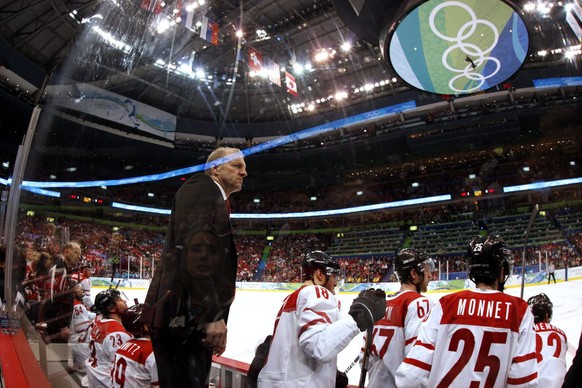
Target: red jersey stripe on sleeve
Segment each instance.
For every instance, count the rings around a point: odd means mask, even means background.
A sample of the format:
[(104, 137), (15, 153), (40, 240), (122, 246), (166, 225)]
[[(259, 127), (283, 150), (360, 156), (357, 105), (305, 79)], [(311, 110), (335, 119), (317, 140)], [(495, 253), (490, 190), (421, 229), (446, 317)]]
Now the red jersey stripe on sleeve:
[(431, 365), (416, 359), (410, 358), (405, 358), (403, 361), (403, 362), (417, 367), (421, 369), (425, 370), (429, 372), (431, 371)]
[(311, 311), (316, 314), (320, 316), (329, 324), (333, 323), (331, 321), (331, 320), (328, 315), (324, 312), (314, 310), (310, 308), (308, 308), (304, 310), (307, 311)]
[(415, 341), (416, 341), (417, 337), (415, 337), (417, 336), (413, 337), (409, 339), (406, 340), (405, 343), (406, 346)]
[(328, 323), (325, 319), (321, 318), (319, 319), (313, 320), (303, 326), (300, 331), (298, 335), (299, 338), (307, 329), (308, 329), (312, 326), (316, 325), (317, 324), (324, 323), (322, 324)]
[(414, 344), (414, 346), (421, 346), (429, 350), (433, 351), (435, 350), (435, 346), (429, 343), (425, 343), (420, 340), (417, 340)]
[(519, 363), (531, 360), (537, 360), (537, 356), (535, 352), (531, 353), (530, 353), (520, 356), (514, 357), (512, 361), (512, 363)]
[(538, 377), (538, 373), (534, 372), (533, 374), (523, 377), (519, 378), (508, 378), (507, 380), (507, 384), (510, 385), (520, 385), (525, 384), (532, 381)]

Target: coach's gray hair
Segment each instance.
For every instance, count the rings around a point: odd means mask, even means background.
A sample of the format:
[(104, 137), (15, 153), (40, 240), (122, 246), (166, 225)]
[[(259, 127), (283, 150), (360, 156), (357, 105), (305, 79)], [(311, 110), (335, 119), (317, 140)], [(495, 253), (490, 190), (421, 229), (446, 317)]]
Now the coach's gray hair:
[[(211, 152), (207, 159), (206, 164), (206, 168), (205, 173), (210, 176), (212, 176), (211, 162), (218, 159), (222, 158), (228, 155), (236, 153), (240, 153), (240, 149), (232, 147), (218, 147)], [(242, 158), (242, 153), (241, 156)]]

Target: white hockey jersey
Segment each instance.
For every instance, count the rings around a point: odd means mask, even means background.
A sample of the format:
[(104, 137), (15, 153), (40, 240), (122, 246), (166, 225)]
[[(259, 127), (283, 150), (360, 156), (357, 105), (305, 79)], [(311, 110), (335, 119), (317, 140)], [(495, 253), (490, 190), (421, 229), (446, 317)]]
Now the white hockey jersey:
[(116, 352), (118, 348), (131, 338), (131, 334), (127, 333), (122, 324), (112, 319), (108, 319), (98, 316), (93, 322), (90, 333), (90, 341), (89, 345), (90, 351), (90, 357), (86, 363), (86, 370), (90, 388), (103, 387), (109, 388), (112, 384), (111, 377), (111, 373)]
[(70, 333), (69, 342), (78, 342), (79, 339), (90, 325), (92, 321), (96, 316), (96, 314), (89, 311), (82, 301), (75, 298), (73, 308), (73, 312), (69, 329)]
[(433, 304), (429, 299), (414, 291), (407, 290), (387, 297), (386, 306), (386, 312), (384, 318), (376, 322), (374, 326), (368, 366), (368, 388), (385, 387), (396, 387), (395, 380), (395, 373), (416, 340), (421, 322), (428, 313)]
[(330, 388), (335, 387), (337, 365), (337, 356), (360, 331), (352, 317), (348, 315), (341, 319), (340, 304), (333, 294), (325, 288), (320, 286), (304, 286), (286, 297), (276, 319), (274, 333), (267, 360), (258, 377), (258, 387), (263, 388), (276, 388), (287, 387), (291, 388), (306, 387)]
[(397, 371), (396, 382), (398, 387), (483, 387), (522, 387), (537, 386), (538, 369), (536, 356), (533, 317), (528, 305), (524, 300), (498, 291), (479, 289), (462, 291), (442, 297), (434, 306), (420, 328), (417, 340)]
[(70, 279), (75, 282), (80, 284), (83, 290), (83, 296), (84, 294), (83, 302), (89, 310), (93, 305), (93, 301), (91, 298), (91, 287), (92, 285), (91, 280), (84, 275), (80, 272), (76, 272), (70, 275)]
[(95, 313), (89, 312), (84, 304), (76, 298), (74, 301), (73, 312), (69, 329), (70, 334), (68, 342), (71, 346), (72, 352), (73, 365), (76, 370), (81, 371), (85, 371), (85, 363), (90, 356), (89, 345), (90, 333), (88, 329), (96, 315)]
[(536, 333), (536, 348), (538, 356), (539, 378), (539, 386), (546, 388), (558, 388), (562, 386), (567, 369), (565, 359), (568, 347), (566, 335), (562, 330), (548, 323), (541, 322), (534, 325)]
[(151, 340), (146, 338), (136, 338), (125, 342), (117, 351), (115, 356), (114, 367), (112, 374), (114, 388), (145, 388), (159, 385), (157, 367), (152, 347)]

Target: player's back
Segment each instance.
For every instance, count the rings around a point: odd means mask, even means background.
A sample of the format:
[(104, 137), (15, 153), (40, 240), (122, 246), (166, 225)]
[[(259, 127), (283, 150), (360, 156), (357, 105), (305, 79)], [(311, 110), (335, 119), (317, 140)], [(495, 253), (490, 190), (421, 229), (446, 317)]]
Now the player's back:
[(375, 323), (373, 331), (373, 341), (370, 350), (369, 378), (368, 387), (396, 387), (395, 376), (396, 371), (404, 359), (405, 355), (415, 341), (421, 321), (426, 316), (432, 304), (429, 299), (414, 291), (404, 291), (387, 297), (386, 304), (386, 312), (384, 317)]
[(111, 370), (116, 350), (124, 343), (132, 337), (125, 329), (122, 324), (113, 319), (104, 318), (99, 315), (95, 320), (90, 332), (90, 339), (89, 346), (91, 355), (86, 364), (87, 375), (89, 379), (90, 387), (111, 387)]
[(493, 290), (478, 289), (462, 291), (442, 297), (432, 309), (426, 321), (422, 324), (417, 340), (397, 373), (397, 381), (400, 386), (459, 387), (475, 386), (496, 387), (537, 385), (537, 363), (535, 351), (535, 334), (533, 330), (533, 316), (526, 302), (521, 299)]
[(536, 350), (538, 354), (539, 370), (539, 385), (548, 388), (561, 387), (567, 370), (566, 366), (567, 340), (565, 333), (560, 329), (548, 323), (540, 322), (534, 326), (536, 333)]
[(157, 368), (150, 339), (142, 338), (138, 339), (132, 339), (124, 343), (117, 351), (115, 356), (114, 367), (112, 375), (114, 388), (142, 388), (159, 385), (158, 379)]

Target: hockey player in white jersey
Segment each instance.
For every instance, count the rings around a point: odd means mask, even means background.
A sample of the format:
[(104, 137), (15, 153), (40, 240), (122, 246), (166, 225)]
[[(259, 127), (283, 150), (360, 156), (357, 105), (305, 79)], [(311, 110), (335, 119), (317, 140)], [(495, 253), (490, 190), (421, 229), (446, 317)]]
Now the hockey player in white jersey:
[(89, 337), (91, 324), (96, 315), (95, 313), (89, 311), (83, 302), (84, 294), (83, 287), (81, 284), (77, 284), (74, 289), (75, 297), (71, 322), (69, 330), (70, 334), (68, 341), (72, 351), (73, 368), (78, 372), (85, 372), (85, 363), (90, 356), (89, 345)]
[(469, 245), (467, 260), (469, 277), (478, 287), (474, 290), (466, 290), (444, 296), (435, 304), (422, 324), (416, 342), (396, 372), (396, 384), (399, 388), (414, 387), (537, 387), (538, 373), (535, 344), (534, 319), (526, 301), (502, 292), (510, 271), (509, 261), (511, 254), (504, 241), (497, 235), (475, 237)]
[(557, 388), (562, 387), (567, 370), (565, 357), (568, 349), (566, 334), (560, 329), (550, 323), (553, 311), (553, 304), (544, 293), (534, 296), (528, 299), (534, 317), (536, 336), (536, 347), (538, 359), (539, 374), (538, 378), (540, 387), (549, 388)]
[(340, 272), (340, 265), (324, 252), (315, 251), (306, 255), (302, 263), (304, 285), (286, 297), (276, 319), (273, 336), (266, 363), (258, 375), (258, 386), (264, 388), (278, 388), (285, 387), (294, 388), (307, 387), (330, 388), (336, 386), (337, 356), (358, 333), (372, 327), (373, 323), (384, 315), (385, 307), (385, 291), (372, 289), (361, 292), (351, 305), (348, 315), (342, 316), (340, 312), (340, 304), (335, 295), (335, 289)]
[(132, 337), (125, 329), (121, 322), (121, 316), (127, 308), (127, 302), (121, 297), (120, 292), (116, 289), (112, 288), (98, 293), (95, 299), (95, 306), (100, 314), (95, 319), (90, 330), (90, 357), (86, 363), (86, 370), (89, 386), (91, 388), (108, 388), (112, 386), (111, 377), (111, 373), (116, 350)]
[(123, 344), (116, 352), (112, 376), (113, 388), (139, 388), (154, 387), (159, 385), (157, 367), (152, 347), (149, 326), (140, 321), (144, 304), (138, 304), (128, 308), (122, 315), (122, 322), (124, 326), (134, 337)]
[(88, 309), (91, 309), (93, 305), (93, 301), (91, 298), (91, 282), (90, 278), (91, 274), (91, 267), (89, 263), (83, 260), (79, 265), (76, 272), (71, 275), (71, 280), (75, 281), (81, 285), (83, 290), (84, 296), (82, 299), (82, 301)]
[(428, 313), (433, 304), (431, 300), (419, 293), (427, 291), (428, 284), (431, 279), (431, 274), (435, 269), (434, 261), (422, 251), (415, 249), (407, 248), (400, 251), (395, 258), (395, 270), (401, 282), (401, 289), (395, 294), (387, 296), (386, 305), (386, 312), (383, 318), (375, 323), (373, 331), (372, 344), (370, 348), (368, 388), (383, 387), (396, 387), (395, 380), (395, 373), (414, 343), (422, 320)]

